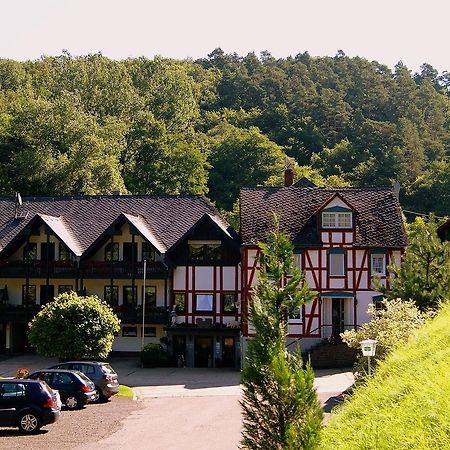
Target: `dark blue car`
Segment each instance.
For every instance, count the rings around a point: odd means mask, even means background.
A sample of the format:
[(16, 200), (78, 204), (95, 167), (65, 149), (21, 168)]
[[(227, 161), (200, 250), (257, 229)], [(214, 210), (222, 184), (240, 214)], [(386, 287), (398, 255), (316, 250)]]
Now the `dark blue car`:
[(0, 380), (0, 426), (5, 427), (18, 427), (23, 433), (33, 433), (39, 430), (43, 426), (53, 423), (59, 418), (60, 412), (53, 391), (43, 382), (33, 380), (23, 379), (13, 380)]

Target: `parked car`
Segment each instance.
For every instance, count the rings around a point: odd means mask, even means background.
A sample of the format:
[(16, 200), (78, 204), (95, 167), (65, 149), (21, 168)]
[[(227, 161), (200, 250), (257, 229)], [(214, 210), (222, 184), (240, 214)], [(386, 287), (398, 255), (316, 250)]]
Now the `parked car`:
[(55, 393), (49, 387), (46, 383), (34, 380), (24, 379), (17, 379), (6, 380), (0, 380), (0, 426), (5, 427), (18, 427), (23, 433), (33, 433), (39, 430), (43, 426), (53, 423), (59, 418), (60, 413), (60, 409), (57, 404)]
[(104, 362), (86, 361), (70, 361), (68, 362), (61, 363), (51, 367), (53, 369), (57, 369), (78, 370), (87, 376), (95, 385), (95, 398), (94, 402), (105, 401), (119, 392), (119, 383), (117, 374), (109, 363)]
[(51, 388), (58, 391), (62, 402), (68, 409), (77, 409), (81, 408), (89, 402), (92, 402), (95, 398), (95, 388), (94, 383), (81, 372), (69, 370), (62, 370), (45, 369), (29, 374), (29, 379), (37, 379), (45, 381)]

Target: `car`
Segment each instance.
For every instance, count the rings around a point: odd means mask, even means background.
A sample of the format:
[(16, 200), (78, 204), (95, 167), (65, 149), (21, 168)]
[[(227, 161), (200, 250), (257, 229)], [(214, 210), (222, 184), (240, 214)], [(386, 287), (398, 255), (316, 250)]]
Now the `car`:
[(69, 362), (60, 363), (50, 368), (55, 369), (77, 370), (85, 374), (95, 385), (95, 389), (96, 393), (94, 402), (106, 401), (112, 396), (117, 394), (119, 390), (119, 383), (117, 374), (108, 362), (86, 361), (67, 361)]
[(93, 382), (82, 373), (78, 371), (53, 369), (43, 369), (38, 371), (34, 372), (29, 375), (29, 379), (37, 379), (45, 381), (51, 388), (57, 390), (65, 407), (72, 410), (81, 408), (89, 402), (95, 401), (95, 386)]
[(58, 420), (60, 413), (60, 409), (57, 404), (55, 393), (49, 387), (46, 383), (35, 380), (23, 379), (5, 379), (0, 381), (0, 426), (5, 427), (18, 427), (21, 432), (29, 434), (37, 432), (41, 427), (53, 423)]

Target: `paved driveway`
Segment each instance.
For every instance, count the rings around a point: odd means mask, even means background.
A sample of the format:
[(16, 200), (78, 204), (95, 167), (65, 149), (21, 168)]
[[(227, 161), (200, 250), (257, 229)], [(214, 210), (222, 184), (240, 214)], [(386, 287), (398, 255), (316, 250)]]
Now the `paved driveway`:
[[(230, 370), (200, 369), (143, 369), (139, 367), (136, 358), (113, 358), (109, 361), (118, 373), (120, 382), (132, 387), (143, 408), (134, 411), (122, 421), (122, 426), (118, 431), (94, 444), (89, 444), (77, 447), (80, 450), (108, 449), (191, 450), (230, 450), (238, 447), (241, 430), (239, 372)], [(315, 383), (320, 399), (327, 410), (335, 397), (347, 389), (353, 382), (353, 375), (348, 371), (336, 369), (317, 371)], [(26, 367), (37, 369), (47, 366), (55, 361), (31, 356), (27, 356), (0, 362), (0, 375), (13, 375), (18, 367)]]

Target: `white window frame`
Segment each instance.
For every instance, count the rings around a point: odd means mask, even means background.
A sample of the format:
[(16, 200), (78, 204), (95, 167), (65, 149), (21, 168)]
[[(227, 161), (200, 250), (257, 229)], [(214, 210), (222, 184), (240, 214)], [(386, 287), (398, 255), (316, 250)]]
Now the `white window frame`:
[(300, 305), (299, 310), (299, 317), (294, 317), (294, 318), (290, 316), (288, 318), (288, 324), (302, 324), (303, 322), (303, 305)]
[[(374, 276), (385, 276), (386, 274), (386, 254), (382, 253), (372, 253), (371, 256), (371, 274)], [(380, 259), (381, 258), (382, 259), (382, 263), (381, 272), (374, 270), (379, 265), (374, 263), (375, 258), (376, 259)]]
[(352, 216), (352, 212), (348, 211), (349, 212), (332, 212), (322, 211), (322, 228), (327, 229), (350, 229), (353, 227), (352, 222), (353, 217)]

